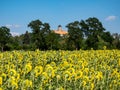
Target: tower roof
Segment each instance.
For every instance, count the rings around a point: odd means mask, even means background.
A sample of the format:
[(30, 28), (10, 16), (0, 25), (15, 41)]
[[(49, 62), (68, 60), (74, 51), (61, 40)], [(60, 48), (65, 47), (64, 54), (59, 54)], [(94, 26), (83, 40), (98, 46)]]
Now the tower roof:
[(63, 27), (60, 25), (58, 25), (58, 27)]

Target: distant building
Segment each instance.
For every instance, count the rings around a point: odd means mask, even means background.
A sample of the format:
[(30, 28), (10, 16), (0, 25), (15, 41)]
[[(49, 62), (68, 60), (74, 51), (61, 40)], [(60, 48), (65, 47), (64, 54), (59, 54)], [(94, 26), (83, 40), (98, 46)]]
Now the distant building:
[(69, 33), (67, 31), (63, 30), (62, 31), (62, 27), (63, 26), (59, 25), (57, 30), (53, 30), (54, 32), (55, 33), (61, 35), (59, 36), (67, 35)]

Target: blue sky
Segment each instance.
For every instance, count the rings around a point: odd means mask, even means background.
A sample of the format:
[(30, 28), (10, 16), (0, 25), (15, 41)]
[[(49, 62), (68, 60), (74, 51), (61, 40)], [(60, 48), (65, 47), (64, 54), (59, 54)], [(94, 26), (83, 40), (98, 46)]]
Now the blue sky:
[(26, 26), (33, 20), (39, 19), (40, 20), (43, 22), (46, 22), (50, 24), (51, 28), (51, 29), (55, 30), (59, 24), (62, 25), (63, 29), (68, 30), (65, 27), (67, 24), (76, 20), (80, 21), (81, 20), (85, 20), (89, 18), (90, 17), (97, 17), (103, 24), (103, 25), (106, 29), (106, 31), (110, 31), (112, 33), (119, 33), (120, 35), (120, 9), (119, 11), (120, 5), (120, 0), (0, 0), (0, 26), (6, 26), (10, 29), (12, 33), (17, 34), (25, 33), (26, 30), (31, 31), (31, 29)]

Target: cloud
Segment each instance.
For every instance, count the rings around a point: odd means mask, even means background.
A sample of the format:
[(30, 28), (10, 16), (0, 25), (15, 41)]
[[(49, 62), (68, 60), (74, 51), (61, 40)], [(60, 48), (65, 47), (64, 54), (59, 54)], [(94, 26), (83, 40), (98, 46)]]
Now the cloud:
[(9, 28), (11, 28), (13, 26), (9, 24), (4, 25)]
[(12, 24), (14, 25), (10, 24), (6, 24), (5, 26), (9, 28), (20, 28), (21, 26), (17, 24)]
[(116, 16), (109, 16), (104, 20), (109, 21), (114, 21), (116, 18)]
[(14, 25), (15, 28), (19, 28), (21, 26), (19, 25)]
[(19, 36), (20, 34), (16, 32), (9, 32), (13, 35), (11, 36)]

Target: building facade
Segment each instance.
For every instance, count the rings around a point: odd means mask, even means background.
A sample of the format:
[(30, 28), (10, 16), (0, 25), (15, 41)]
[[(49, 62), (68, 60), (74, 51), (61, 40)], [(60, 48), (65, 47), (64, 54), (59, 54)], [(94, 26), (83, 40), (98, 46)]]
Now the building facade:
[(63, 26), (59, 25), (57, 30), (53, 30), (54, 32), (55, 33), (61, 35), (59, 36), (67, 35), (69, 33), (67, 31), (63, 30), (62, 31), (62, 27)]

